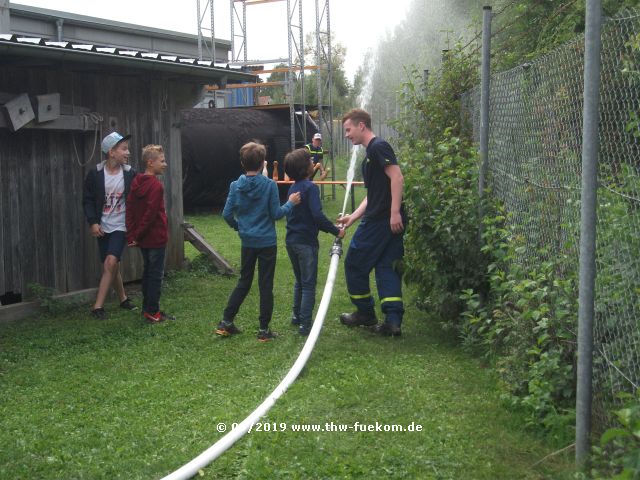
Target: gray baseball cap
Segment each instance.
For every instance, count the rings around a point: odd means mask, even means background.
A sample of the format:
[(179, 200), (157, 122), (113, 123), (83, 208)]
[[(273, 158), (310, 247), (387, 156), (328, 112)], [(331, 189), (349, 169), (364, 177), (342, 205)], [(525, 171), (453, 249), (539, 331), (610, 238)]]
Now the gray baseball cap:
[(113, 148), (117, 145), (122, 142), (130, 139), (132, 135), (127, 135), (123, 136), (117, 132), (113, 132), (108, 135), (102, 140), (101, 148), (103, 153), (106, 154)]

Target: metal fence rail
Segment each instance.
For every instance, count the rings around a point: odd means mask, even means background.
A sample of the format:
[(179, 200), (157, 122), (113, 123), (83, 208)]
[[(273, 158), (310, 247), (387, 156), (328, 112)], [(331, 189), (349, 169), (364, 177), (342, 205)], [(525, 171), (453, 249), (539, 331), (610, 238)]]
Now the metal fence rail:
[[(525, 245), (518, 261), (525, 266), (568, 255), (570, 272), (578, 272), (583, 99), (584, 39), (580, 37), (532, 62), (491, 77), (488, 169), (487, 184), (510, 212), (510, 226)], [(593, 411), (595, 424), (601, 428), (609, 423), (606, 412), (619, 403), (616, 393), (635, 391), (640, 385), (640, 12), (628, 10), (605, 22), (602, 29), (602, 71), (599, 134), (600, 143), (598, 188), (594, 344)], [(475, 138), (479, 138), (480, 87), (462, 98), (462, 115), (470, 120)]]

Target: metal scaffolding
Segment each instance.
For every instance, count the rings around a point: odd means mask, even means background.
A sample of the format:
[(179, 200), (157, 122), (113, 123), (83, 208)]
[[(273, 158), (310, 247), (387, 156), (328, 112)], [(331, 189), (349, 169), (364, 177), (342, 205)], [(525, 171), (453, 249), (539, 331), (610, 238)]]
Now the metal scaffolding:
[[(204, 60), (203, 55), (203, 44), (208, 53), (207, 57), (213, 62), (216, 63), (216, 47), (215, 30), (214, 15), (213, 0), (208, 0), (201, 11), (201, 4), (200, 0), (197, 0), (197, 14), (198, 22), (197, 27), (198, 37), (198, 54), (199, 60)], [(211, 39), (210, 50), (208, 44), (204, 40), (203, 30), (210, 32), (210, 41)], [(210, 23), (208, 27), (203, 24), (208, 9), (209, 13)]]
[[(287, 0), (287, 25), (288, 55), (286, 59), (249, 60), (247, 45), (247, 6), (266, 3), (280, 2), (284, 0), (229, 0), (230, 5), (231, 35), (231, 59), (227, 64), (240, 66), (261, 65), (272, 63), (287, 63), (285, 82), (273, 82), (245, 85), (244, 89), (252, 87), (280, 85), (284, 87), (289, 106), (291, 130), (291, 148), (296, 149), (295, 131), (298, 127), (302, 133), (303, 144), (307, 142), (305, 124), (308, 113), (305, 96), (305, 70), (316, 70), (318, 127), (329, 145), (333, 145), (332, 73), (329, 0), (315, 0), (315, 16), (316, 66), (306, 66), (304, 56), (303, 0)], [(197, 0), (198, 16), (198, 39), (199, 51), (202, 60), (201, 47), (204, 31), (211, 31), (211, 43), (215, 49), (214, 28), (214, 0), (208, 0), (201, 15), (200, 0)], [(202, 26), (208, 7), (210, 12), (211, 24), (210, 29)], [(331, 148), (328, 152), (333, 172), (333, 156)], [(227, 88), (243, 88), (243, 85), (227, 85)], [(275, 70), (262, 70), (266, 72)]]

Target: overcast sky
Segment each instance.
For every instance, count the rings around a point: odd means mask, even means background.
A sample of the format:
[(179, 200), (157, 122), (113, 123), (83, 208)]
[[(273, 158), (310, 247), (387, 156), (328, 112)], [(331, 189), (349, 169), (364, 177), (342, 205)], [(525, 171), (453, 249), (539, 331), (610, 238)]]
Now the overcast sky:
[[(348, 78), (352, 80), (368, 49), (374, 49), (380, 38), (393, 29), (405, 16), (410, 0), (330, 0), (330, 19), (332, 42), (338, 41), (347, 47), (346, 70)], [(58, 10), (158, 28), (197, 34), (197, 0), (22, 0), (14, 3)], [(247, 6), (247, 57), (251, 60), (288, 58), (286, 0), (267, 3)], [(226, 0), (214, 0), (216, 38), (230, 39), (230, 2)], [(315, 32), (315, 0), (301, 0), (303, 7), (303, 32)], [(208, 9), (203, 26), (210, 27), (210, 17)], [(202, 10), (207, 4), (207, 0), (200, 0)], [(242, 6), (238, 2), (236, 8), (241, 16)], [(235, 24), (235, 35), (239, 34), (239, 23)], [(297, 15), (292, 23), (299, 24)], [(204, 35), (211, 36), (207, 30)], [(322, 7), (325, 1), (319, 1)]]

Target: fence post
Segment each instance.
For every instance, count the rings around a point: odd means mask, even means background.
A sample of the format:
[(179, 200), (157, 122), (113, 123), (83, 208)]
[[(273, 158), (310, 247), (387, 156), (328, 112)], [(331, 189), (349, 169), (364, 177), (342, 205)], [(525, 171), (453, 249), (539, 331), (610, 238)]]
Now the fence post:
[(599, 95), (601, 71), (601, 0), (586, 0), (584, 72), (584, 86), (581, 209), (579, 287), (577, 387), (576, 400), (576, 463), (579, 468), (585, 468), (588, 463), (590, 447), (592, 392), (593, 324), (594, 314), (595, 264), (596, 234), (597, 178), (599, 143), (598, 133), (599, 113)]
[(490, 60), (491, 38), (491, 24), (492, 6), (483, 6), (483, 13), (482, 55), (481, 76), (480, 120), (480, 158), (479, 181), (479, 237), (480, 243), (482, 238), (483, 226), (482, 222), (484, 214), (482, 203), (485, 186), (485, 178), (488, 165), (489, 118), (490, 94)]

